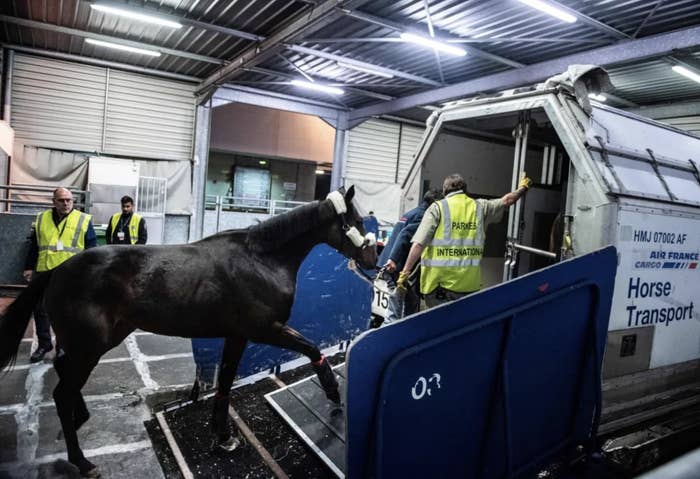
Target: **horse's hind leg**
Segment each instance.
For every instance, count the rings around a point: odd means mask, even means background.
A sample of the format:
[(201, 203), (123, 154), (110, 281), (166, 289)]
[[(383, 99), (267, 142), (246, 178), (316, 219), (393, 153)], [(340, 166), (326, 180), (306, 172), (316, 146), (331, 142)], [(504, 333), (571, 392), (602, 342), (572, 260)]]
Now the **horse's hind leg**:
[(293, 328), (277, 322), (261, 337), (255, 339), (256, 341), (301, 353), (309, 358), (328, 399), (336, 403), (340, 403), (340, 397), (337, 380), (328, 361), (321, 353), (317, 347)]
[(218, 386), (214, 401), (214, 406), (212, 420), (213, 431), (216, 435), (219, 446), (224, 449), (230, 451), (234, 450), (240, 443), (240, 438), (232, 436), (230, 426), (229, 416), (230, 392), (236, 373), (241, 358), (246, 345), (246, 339), (236, 336), (226, 338), (222, 355), (221, 366), (218, 376)]
[(83, 358), (79, 360), (74, 360), (68, 355), (64, 355), (56, 360), (55, 366), (59, 373), (60, 379), (53, 393), (54, 400), (66, 443), (69, 461), (78, 467), (83, 477), (99, 477), (100, 474), (96, 466), (86, 459), (78, 443), (76, 426), (81, 418), (76, 418), (76, 412), (81, 409), (80, 404), (85, 408), (80, 391), (97, 362), (97, 358)]

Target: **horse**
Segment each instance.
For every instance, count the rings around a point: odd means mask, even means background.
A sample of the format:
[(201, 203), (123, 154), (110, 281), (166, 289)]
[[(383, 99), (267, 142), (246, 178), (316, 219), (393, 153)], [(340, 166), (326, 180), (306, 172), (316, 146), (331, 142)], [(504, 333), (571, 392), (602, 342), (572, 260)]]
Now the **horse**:
[(354, 187), (331, 192), (325, 200), (312, 202), (244, 229), (224, 231), (187, 245), (153, 246), (109, 246), (90, 249), (74, 256), (51, 271), (39, 274), (0, 317), (0, 370), (12, 365), (35, 304), (43, 300), (57, 338), (65, 353), (53, 362), (60, 380), (52, 393), (66, 443), (68, 460), (77, 467), (83, 477), (100, 477), (99, 468), (84, 457), (75, 432), (90, 418), (81, 390), (102, 355), (119, 344), (137, 328), (157, 334), (184, 337), (225, 337), (212, 417), (213, 431), (220, 447), (230, 451), (240, 444), (238, 431), (231, 432), (228, 412), (230, 390), (247, 341), (276, 346), (300, 353), (309, 358), (328, 399), (339, 404), (340, 396), (335, 375), (316, 345), (287, 325), (294, 297), (297, 273), (303, 260), (315, 245), (324, 242), (366, 269), (375, 268), (377, 254), (372, 233), (365, 235), (361, 218), (353, 205)]

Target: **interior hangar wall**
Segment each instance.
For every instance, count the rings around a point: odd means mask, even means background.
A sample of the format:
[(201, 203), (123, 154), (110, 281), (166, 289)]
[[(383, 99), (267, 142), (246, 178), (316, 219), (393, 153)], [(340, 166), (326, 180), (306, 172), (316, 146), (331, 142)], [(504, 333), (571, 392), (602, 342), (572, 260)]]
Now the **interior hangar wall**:
[(355, 185), (357, 202), (364, 214), (372, 210), (383, 224), (395, 223), (400, 215), (401, 185), (412, 163), (425, 128), (400, 122), (372, 119), (364, 122), (348, 131), (346, 149), (346, 161), (343, 176), (345, 186)]
[(167, 205), (166, 213), (170, 215), (190, 215), (192, 210), (191, 176), (195, 113), (194, 85), (186, 83), (100, 67), (17, 53), (13, 55), (10, 123), (15, 132), (15, 154), (11, 165), (9, 182), (17, 184), (68, 185), (82, 188), (86, 186), (86, 160), (92, 154), (139, 161), (142, 176), (156, 176), (168, 178)]

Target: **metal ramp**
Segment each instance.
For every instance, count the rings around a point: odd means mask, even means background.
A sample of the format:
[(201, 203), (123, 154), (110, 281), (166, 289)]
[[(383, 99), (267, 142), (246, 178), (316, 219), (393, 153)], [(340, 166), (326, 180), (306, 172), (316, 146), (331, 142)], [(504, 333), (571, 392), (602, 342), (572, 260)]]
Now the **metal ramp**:
[[(582, 451), (597, 453), (596, 439), (601, 407), (601, 369), (617, 261), (614, 246), (561, 263), (359, 336), (347, 352), (344, 414), (334, 415), (314, 376), (285, 390), (268, 395), (271, 403), (316, 452), (326, 457), (337, 475), (352, 478), (437, 477), (531, 478), (555, 461), (567, 461)], [(580, 477), (575, 469), (558, 477)], [(341, 452), (345, 437), (344, 461)]]
[[(336, 406), (327, 399), (315, 375), (314, 375), (265, 395), (266, 399), (275, 410), (292, 428), (296, 433), (327, 466), (339, 477), (344, 477), (345, 463), (345, 420), (343, 408)], [(333, 367), (339, 384), (341, 397), (345, 397), (345, 362)]]

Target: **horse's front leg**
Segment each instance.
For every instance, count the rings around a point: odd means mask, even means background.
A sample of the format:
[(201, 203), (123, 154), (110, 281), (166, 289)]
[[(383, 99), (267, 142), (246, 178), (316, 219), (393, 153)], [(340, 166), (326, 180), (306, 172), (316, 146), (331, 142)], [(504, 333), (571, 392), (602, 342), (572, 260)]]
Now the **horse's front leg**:
[(338, 383), (329, 363), (316, 346), (294, 329), (281, 323), (277, 322), (260, 338), (256, 338), (255, 341), (291, 350), (302, 354), (306, 356), (311, 360), (313, 368), (328, 399), (337, 404), (341, 403)]
[(96, 466), (86, 459), (79, 445), (76, 430), (86, 421), (89, 416), (81, 395), (80, 391), (87, 380), (90, 373), (98, 361), (99, 357), (85, 357), (76, 360), (67, 354), (56, 359), (54, 365), (59, 377), (59, 381), (54, 391), (53, 396), (65, 439), (69, 461), (78, 467), (82, 477), (99, 477), (100, 473)]
[(228, 451), (232, 451), (238, 447), (240, 443), (240, 438), (231, 434), (229, 416), (230, 390), (232, 386), (240, 360), (246, 345), (246, 339), (237, 336), (226, 338), (222, 355), (221, 366), (218, 376), (218, 386), (214, 401), (214, 407), (212, 417), (212, 427), (217, 439), (218, 446)]

